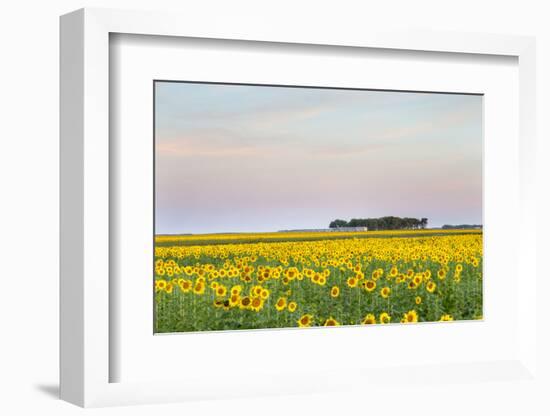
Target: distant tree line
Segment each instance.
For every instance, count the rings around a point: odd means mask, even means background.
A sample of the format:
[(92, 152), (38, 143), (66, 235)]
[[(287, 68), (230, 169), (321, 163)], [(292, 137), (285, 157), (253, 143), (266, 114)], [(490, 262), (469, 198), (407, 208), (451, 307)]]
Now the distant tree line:
[(447, 224), (442, 226), (442, 229), (465, 229), (478, 228), (482, 228), (482, 225), (471, 224), (451, 225), (450, 225)]
[(423, 229), (427, 227), (428, 219), (424, 218), (419, 219), (406, 217), (404, 218), (392, 216), (385, 216), (387, 217), (375, 218), (369, 218), (359, 219), (355, 218), (347, 221), (340, 219), (336, 219), (329, 224), (329, 228), (352, 227), (366, 227), (370, 230), (388, 230), (411, 229)]

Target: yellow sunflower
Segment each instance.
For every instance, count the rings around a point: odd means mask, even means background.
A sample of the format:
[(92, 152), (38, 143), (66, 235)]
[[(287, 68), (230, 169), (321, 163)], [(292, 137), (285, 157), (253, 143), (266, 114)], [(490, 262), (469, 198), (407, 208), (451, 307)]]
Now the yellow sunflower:
[(240, 309), (249, 309), (251, 304), (251, 298), (247, 296), (244, 297), (240, 299)]
[(361, 323), (365, 325), (374, 324), (376, 324), (376, 318), (374, 314), (370, 313), (369, 313), (362, 319)]
[(227, 288), (226, 287), (222, 285), (218, 285), (218, 287), (216, 289), (216, 295), (219, 297), (223, 297), (225, 296), (227, 292)]
[(405, 313), (403, 317), (402, 322), (407, 323), (413, 323), (418, 322), (418, 315), (416, 311), (415, 310), (411, 310), (406, 313)]
[(251, 301), (250, 308), (255, 311), (258, 312), (262, 309), (263, 305), (263, 299), (262, 301), (261, 297), (253, 297)]
[(200, 295), (204, 294), (205, 289), (205, 285), (203, 281), (199, 281), (199, 279), (195, 284), (193, 290), (194, 293), (198, 295)]
[(240, 297), (238, 294), (234, 294), (230, 296), (229, 302), (230, 306), (234, 307), (239, 305), (240, 303)]
[(331, 317), (330, 317), (325, 321), (324, 326), (338, 326), (340, 325), (337, 320)]
[(277, 311), (281, 311), (284, 310), (287, 304), (287, 302), (286, 298), (282, 297), (278, 299), (275, 305)]
[(264, 288), (260, 285), (257, 285), (253, 287), (250, 292), (251, 296), (258, 297), (260, 296), (263, 289)]
[(305, 314), (301, 316), (297, 322), (299, 327), (308, 327), (312, 325), (313, 320), (313, 316), (310, 314)]
[(379, 322), (382, 324), (386, 324), (390, 323), (391, 319), (391, 317), (388, 313), (384, 312), (382, 312), (379, 317)]
[(355, 277), (351, 277), (347, 279), (347, 285), (351, 288), (352, 288), (356, 287), (358, 282), (356, 278)]
[(166, 287), (167, 282), (165, 280), (161, 279), (155, 281), (155, 287), (156, 291), (163, 291)]
[(364, 284), (364, 287), (366, 291), (371, 292), (376, 288), (376, 282), (373, 280), (366, 280)]
[(407, 286), (409, 290), (410, 289), (413, 290), (417, 288), (418, 286), (412, 279), (411, 282), (410, 280)]
[(178, 282), (178, 286), (179, 286), (182, 292), (187, 293), (192, 290), (192, 283), (190, 280), (184, 279), (180, 279)]

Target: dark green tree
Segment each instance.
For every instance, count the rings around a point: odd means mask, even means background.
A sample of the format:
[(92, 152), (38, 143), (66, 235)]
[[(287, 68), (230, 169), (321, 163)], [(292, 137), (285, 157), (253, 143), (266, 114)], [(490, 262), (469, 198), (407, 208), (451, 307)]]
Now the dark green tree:
[(341, 219), (336, 219), (330, 223), (329, 228), (354, 227), (367, 227), (370, 231), (383, 230), (415, 229), (426, 229), (428, 222), (428, 218), (422, 218), (421, 219), (406, 217), (404, 218), (392, 216), (384, 216), (386, 217), (374, 218), (353, 218), (348, 222)]
[(329, 228), (337, 228), (344, 227), (348, 226), (348, 224), (345, 220), (337, 219), (330, 223)]

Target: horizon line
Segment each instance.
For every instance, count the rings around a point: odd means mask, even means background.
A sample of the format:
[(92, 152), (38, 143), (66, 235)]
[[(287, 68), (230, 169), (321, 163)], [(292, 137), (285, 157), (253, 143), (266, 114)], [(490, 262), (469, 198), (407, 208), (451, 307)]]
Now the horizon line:
[[(173, 232), (154, 233), (155, 236), (164, 236), (187, 235), (211, 235), (234, 234), (254, 234), (273, 233), (296, 232), (304, 231), (305, 232), (310, 231), (325, 230), (330, 231), (338, 228), (331, 228), (327, 227), (325, 228), (292, 229), (264, 231), (231, 231), (209, 232), (198, 233), (184, 232)], [(430, 227), (414, 229), (410, 228), (379, 230), (368, 230), (363, 232), (376, 231), (417, 231), (439, 229), (443, 229), (441, 225), (436, 227)], [(483, 227), (483, 224), (443, 224), (455, 227), (462, 225), (466, 225), (471, 226), (462, 229), (470, 229), (479, 227)], [(365, 227), (350, 227), (353, 228), (367, 228)]]

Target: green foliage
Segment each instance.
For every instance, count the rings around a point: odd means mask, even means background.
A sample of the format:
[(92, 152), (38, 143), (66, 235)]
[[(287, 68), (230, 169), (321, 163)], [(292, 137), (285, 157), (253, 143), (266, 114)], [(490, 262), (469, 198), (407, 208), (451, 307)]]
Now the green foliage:
[(419, 219), (406, 217), (404, 218), (392, 216), (384, 216), (386, 217), (374, 218), (354, 218), (347, 222), (347, 221), (339, 219), (333, 221), (329, 224), (329, 228), (360, 227), (367, 227), (370, 231), (381, 230), (391, 230), (414, 229), (423, 229), (427, 227), (428, 219), (424, 218)]

